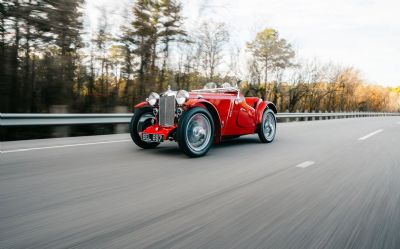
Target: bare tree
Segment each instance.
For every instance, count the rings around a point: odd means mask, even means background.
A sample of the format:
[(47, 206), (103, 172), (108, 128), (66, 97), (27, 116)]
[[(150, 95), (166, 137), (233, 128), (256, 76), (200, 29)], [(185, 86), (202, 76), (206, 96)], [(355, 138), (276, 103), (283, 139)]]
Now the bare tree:
[(215, 76), (217, 68), (221, 65), (223, 57), (223, 52), (224, 46), (229, 40), (229, 34), (226, 27), (224, 23), (210, 22), (203, 22), (199, 29), (198, 42), (199, 49), (200, 47), (201, 64), (204, 71), (207, 79), (212, 81)]

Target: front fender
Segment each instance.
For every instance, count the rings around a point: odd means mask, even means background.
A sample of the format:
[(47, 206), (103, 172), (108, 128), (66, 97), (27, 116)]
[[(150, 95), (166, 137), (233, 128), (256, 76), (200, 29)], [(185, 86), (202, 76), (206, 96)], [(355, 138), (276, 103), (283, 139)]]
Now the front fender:
[(203, 99), (189, 99), (189, 100), (185, 102), (184, 106), (187, 108), (192, 108), (197, 106), (200, 107), (205, 107), (205, 105), (201, 103), (204, 102), (208, 102), (209, 104), (209, 102)]
[(277, 113), (277, 109), (275, 105), (271, 102), (267, 101), (264, 101), (258, 105), (257, 108), (257, 124), (260, 124), (262, 121), (262, 117), (265, 109), (271, 109), (275, 114)]
[(220, 116), (218, 112), (216, 107), (210, 102), (206, 100), (202, 99), (190, 99), (183, 105), (187, 108), (200, 107), (207, 108), (207, 109), (214, 117), (218, 119), (215, 121), (221, 122)]
[(146, 107), (150, 107), (149, 103), (146, 101), (142, 101), (144, 102), (141, 102), (135, 105), (134, 108), (138, 109), (139, 108)]
[(188, 109), (195, 107), (200, 107), (205, 108), (209, 111), (212, 116), (214, 120), (215, 130), (215, 142), (217, 143), (220, 141), (221, 137), (221, 119), (216, 107), (210, 102), (204, 99), (189, 99), (184, 105), (185, 108)]

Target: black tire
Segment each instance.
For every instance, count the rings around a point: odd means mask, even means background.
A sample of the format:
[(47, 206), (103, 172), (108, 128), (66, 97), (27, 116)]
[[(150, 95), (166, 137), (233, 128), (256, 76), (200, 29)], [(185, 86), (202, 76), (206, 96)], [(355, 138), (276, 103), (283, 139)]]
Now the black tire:
[(178, 124), (177, 133), (177, 140), (181, 151), (190, 157), (197, 157), (204, 156), (208, 152), (212, 145), (214, 140), (214, 122), (212, 117), (208, 110), (199, 107), (195, 107), (185, 112), (180, 119)]
[(151, 149), (156, 147), (160, 144), (156, 142), (146, 142), (142, 140), (139, 134), (139, 132), (143, 131), (143, 130), (151, 125), (152, 125), (151, 120), (154, 119), (154, 115), (151, 107), (143, 107), (143, 108), (137, 109), (134, 114), (134, 115), (131, 120), (129, 128), (130, 130), (130, 134), (133, 141), (136, 145), (144, 149)]
[[(276, 133), (276, 120), (275, 113), (270, 109), (265, 109), (262, 119), (261, 123), (258, 125), (258, 129), (257, 129), (260, 140), (263, 143), (270, 143), (274, 140)], [(269, 123), (267, 125), (266, 121), (267, 122)]]

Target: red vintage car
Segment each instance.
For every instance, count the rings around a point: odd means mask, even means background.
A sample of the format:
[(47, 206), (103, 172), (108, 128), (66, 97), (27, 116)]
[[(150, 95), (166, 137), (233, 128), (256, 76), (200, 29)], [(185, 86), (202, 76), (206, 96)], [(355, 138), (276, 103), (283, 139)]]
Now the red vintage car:
[(226, 83), (219, 87), (214, 83), (209, 83), (202, 89), (188, 92), (184, 90), (176, 91), (168, 90), (160, 95), (154, 92), (150, 94), (146, 101), (140, 103), (135, 106), (136, 110), (130, 124), (130, 133), (135, 144), (144, 149), (154, 148), (166, 140), (177, 141), (182, 152), (191, 157), (197, 157), (205, 155), (213, 144), (225, 139), (233, 138), (249, 134), (257, 133), (262, 143), (269, 143), (273, 141), (276, 133), (276, 116), (277, 110), (274, 104), (256, 97), (244, 97), (240, 92), (239, 88)]

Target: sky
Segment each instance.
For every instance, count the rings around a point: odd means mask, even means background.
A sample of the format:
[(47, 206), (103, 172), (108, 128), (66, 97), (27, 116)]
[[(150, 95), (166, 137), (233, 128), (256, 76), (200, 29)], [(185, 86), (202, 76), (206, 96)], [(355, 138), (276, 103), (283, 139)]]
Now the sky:
[[(368, 83), (389, 86), (400, 86), (400, 1), (395, 0), (247, 0), (181, 0), (186, 28), (192, 31), (202, 20), (212, 20), (226, 23), (231, 35), (231, 43), (244, 49), (246, 43), (254, 38), (256, 33), (266, 28), (273, 28), (278, 30), (282, 38), (287, 39), (293, 46), (299, 58), (306, 59), (316, 59), (322, 62), (338, 64), (345, 66), (352, 66), (360, 70), (362, 76)], [(99, 7), (104, 6), (109, 17), (113, 32), (118, 33), (118, 28), (124, 21), (123, 16), (129, 15), (133, 0), (86, 0), (86, 26), (95, 29), (101, 14)]]

